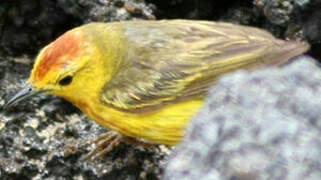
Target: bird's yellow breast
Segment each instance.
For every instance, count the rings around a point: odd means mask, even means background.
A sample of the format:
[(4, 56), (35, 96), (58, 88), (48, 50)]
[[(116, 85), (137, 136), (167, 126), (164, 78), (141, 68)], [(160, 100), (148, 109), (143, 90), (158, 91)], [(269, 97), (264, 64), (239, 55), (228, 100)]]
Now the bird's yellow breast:
[(81, 102), (75, 102), (76, 105), (93, 120), (105, 127), (120, 132), (120, 133), (130, 137), (143, 138), (151, 142), (173, 145), (179, 142), (183, 135), (185, 127), (189, 119), (197, 113), (203, 104), (203, 98), (196, 98), (187, 100), (166, 105), (155, 111), (143, 113), (134, 113), (124, 112), (101, 103), (96, 99), (92, 99), (88, 101), (80, 103)]

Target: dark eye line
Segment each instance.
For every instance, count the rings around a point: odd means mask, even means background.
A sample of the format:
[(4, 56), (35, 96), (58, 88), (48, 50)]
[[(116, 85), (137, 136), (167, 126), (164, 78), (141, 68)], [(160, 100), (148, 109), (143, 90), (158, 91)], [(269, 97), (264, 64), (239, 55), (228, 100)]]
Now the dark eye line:
[(59, 81), (59, 85), (64, 86), (69, 85), (72, 81), (72, 76), (68, 75)]

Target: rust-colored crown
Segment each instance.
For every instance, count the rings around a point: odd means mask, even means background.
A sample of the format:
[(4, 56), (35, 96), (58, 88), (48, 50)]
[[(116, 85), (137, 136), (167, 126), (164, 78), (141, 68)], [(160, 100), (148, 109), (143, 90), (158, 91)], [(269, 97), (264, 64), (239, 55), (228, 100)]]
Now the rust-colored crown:
[(36, 60), (35, 67), (34, 66), (35, 71), (33, 74), (33, 78), (39, 80), (43, 78), (50, 69), (56, 69), (64, 65), (69, 61), (73, 59), (72, 57), (76, 56), (80, 49), (81, 36), (79, 36), (79, 31), (72, 30), (74, 31), (69, 31), (64, 34), (48, 45), (40, 52)]

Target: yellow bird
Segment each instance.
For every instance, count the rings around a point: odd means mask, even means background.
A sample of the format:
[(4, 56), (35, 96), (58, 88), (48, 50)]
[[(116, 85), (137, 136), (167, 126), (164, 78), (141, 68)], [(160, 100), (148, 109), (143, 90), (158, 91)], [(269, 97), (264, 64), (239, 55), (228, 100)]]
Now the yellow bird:
[(250, 69), (261, 66), (279, 65), (293, 57), (304, 53), (309, 47), (306, 43), (293, 41), (278, 40), (266, 31), (251, 27), (219, 22), (184, 20), (163, 20), (161, 21), (141, 21), (102, 23), (92, 23), (75, 28), (67, 32), (41, 50), (36, 59), (33, 69), (24, 89), (22, 90), (8, 102), (7, 106), (40, 92), (56, 95), (66, 99), (79, 108), (93, 120), (103, 126), (113, 130), (119, 133), (109, 133), (101, 137), (96, 143), (102, 141), (106, 148), (98, 147), (89, 155), (103, 154), (109, 151), (122, 140), (133, 143), (135, 138), (141, 138), (153, 143), (162, 143), (168, 145), (174, 145), (180, 141), (184, 132), (184, 128), (191, 117), (197, 113), (202, 106), (208, 88), (213, 85), (221, 74), (238, 69)]

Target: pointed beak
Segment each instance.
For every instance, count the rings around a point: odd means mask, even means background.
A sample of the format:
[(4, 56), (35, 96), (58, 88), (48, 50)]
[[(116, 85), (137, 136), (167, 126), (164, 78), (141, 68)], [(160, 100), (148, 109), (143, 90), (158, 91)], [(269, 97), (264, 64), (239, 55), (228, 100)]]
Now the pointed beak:
[(5, 104), (3, 108), (6, 109), (10, 108), (13, 105), (23, 100), (27, 99), (27, 98), (38, 94), (44, 91), (37, 91), (33, 89), (32, 88), (32, 84), (30, 84), (28, 83), (28, 84), (14, 96)]

